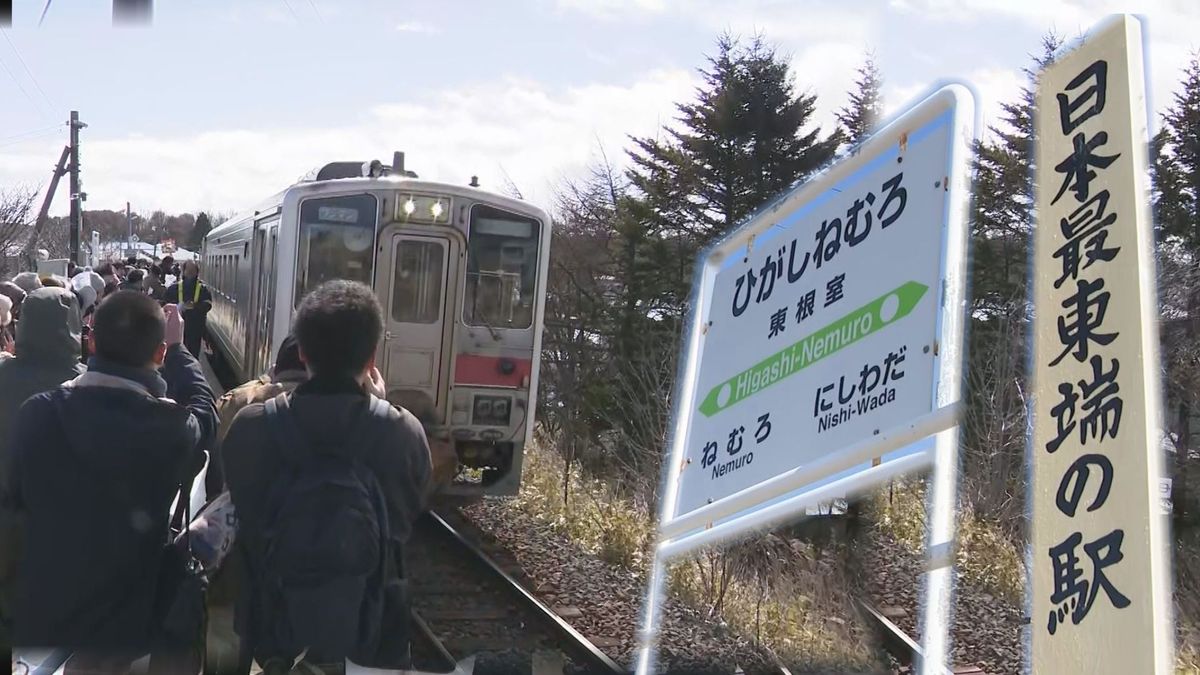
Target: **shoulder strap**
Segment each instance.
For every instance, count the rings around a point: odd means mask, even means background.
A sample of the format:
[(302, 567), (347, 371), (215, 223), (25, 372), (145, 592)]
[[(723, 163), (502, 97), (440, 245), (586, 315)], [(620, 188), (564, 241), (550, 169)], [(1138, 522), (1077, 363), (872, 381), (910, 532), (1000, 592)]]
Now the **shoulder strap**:
[(279, 446), (285, 457), (294, 455), (294, 450), (307, 448), (308, 444), (298, 430), (293, 422), (287, 392), (267, 400), (264, 405), (264, 410), (270, 432)]
[[(264, 402), (264, 410), (271, 435), (287, 457), (293, 455), (296, 449), (307, 449), (309, 445), (294, 423), (288, 397), (288, 393), (284, 392)], [(369, 411), (367, 417), (356, 431), (360, 447), (367, 447), (384, 433), (390, 418), (391, 404), (385, 400), (371, 395), (369, 405)]]
[(389, 420), (392, 406), (388, 401), (369, 394), (369, 405), (367, 419), (362, 423), (367, 427), (365, 430), (360, 428), (359, 433), (364, 447), (369, 447), (369, 444), (374, 442), (384, 434)]

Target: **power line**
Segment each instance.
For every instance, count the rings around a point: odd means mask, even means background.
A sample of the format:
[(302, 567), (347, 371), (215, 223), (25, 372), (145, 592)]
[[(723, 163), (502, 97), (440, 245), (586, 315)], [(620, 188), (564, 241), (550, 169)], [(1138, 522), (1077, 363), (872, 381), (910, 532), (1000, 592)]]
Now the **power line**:
[(51, 4), (52, 0), (47, 0), (40, 18), (39, 19), (39, 27), (41, 27), (43, 21), (46, 15)]
[(318, 19), (322, 23), (324, 23), (324, 19), (320, 11), (315, 3), (315, 0), (308, 0), (309, 5), (311, 6)]
[(54, 130), (9, 141), (0, 142), (0, 147), (7, 147), (40, 140), (58, 135), (62, 131), (57, 128)]
[(8, 31), (0, 31), (4, 36), (9, 45), (17, 57), (21, 65), (45, 101), (52, 108), (56, 107), (53, 103), (41, 87), (40, 84), (30, 69), (17, 48), (8, 35)]
[(33, 97), (30, 95), (8, 67), (2, 58), (0, 58), (0, 65), (13, 81), (21, 92), (38, 111), (39, 115), (43, 117), (47, 117), (46, 113)]
[(65, 122), (60, 124), (43, 127), (7, 136), (0, 137), (0, 141), (7, 141), (9, 140), (27, 136), (38, 135), (52, 131), (55, 131), (65, 126), (66, 126)]
[(294, 9), (291, 5), (288, 0), (283, 0), (283, 2), (295, 20), (299, 18)]

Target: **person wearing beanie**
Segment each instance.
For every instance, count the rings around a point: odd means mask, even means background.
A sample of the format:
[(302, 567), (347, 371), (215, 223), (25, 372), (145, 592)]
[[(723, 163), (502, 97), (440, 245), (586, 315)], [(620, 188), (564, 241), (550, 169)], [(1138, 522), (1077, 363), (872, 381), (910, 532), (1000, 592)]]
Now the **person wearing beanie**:
[(22, 289), (25, 293), (29, 294), (43, 286), (36, 272), (22, 272), (13, 277), (12, 282)]

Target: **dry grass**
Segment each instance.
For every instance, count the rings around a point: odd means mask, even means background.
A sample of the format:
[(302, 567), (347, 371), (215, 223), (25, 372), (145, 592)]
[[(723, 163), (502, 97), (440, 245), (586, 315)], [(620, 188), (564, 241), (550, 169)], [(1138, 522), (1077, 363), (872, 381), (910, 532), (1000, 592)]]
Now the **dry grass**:
[[(956, 566), (967, 580), (992, 594), (1018, 605), (1023, 601), (1025, 571), (1022, 555), (996, 526), (976, 517), (968, 506), (961, 510), (957, 524), (958, 544)], [(874, 519), (900, 542), (914, 552), (925, 551), (925, 489), (922, 481), (895, 482), (890, 501), (886, 492), (877, 497), (872, 503)]]
[(648, 506), (620, 497), (612, 487), (601, 481), (582, 477), (578, 471), (572, 471), (564, 499), (564, 462), (557, 453), (531, 444), (525, 454), (520, 494), (512, 501), (512, 505), (567, 536), (583, 549), (608, 562), (641, 572), (645, 570), (653, 532), (653, 521), (648, 514)]
[(1175, 581), (1175, 594), (1177, 657), (1177, 674), (1200, 675), (1200, 530), (1193, 528), (1187, 531), (1177, 532), (1174, 550), (1173, 569)]
[[(746, 569), (745, 555), (738, 558), (738, 571), (726, 590), (719, 611), (712, 612), (713, 620), (724, 623), (742, 635), (755, 637), (788, 664), (822, 672), (868, 670), (878, 665), (855, 622), (845, 620), (850, 603), (846, 590), (850, 585), (835, 555), (817, 555), (809, 546), (795, 540), (772, 547), (769, 565), (790, 565), (780, 575)], [(509, 504), (567, 536), (587, 552), (647, 577), (655, 526), (646, 504), (628, 499), (602, 481), (586, 478), (573, 471), (568, 484), (568, 497), (564, 502), (563, 461), (557, 452), (539, 447), (528, 447), (525, 455), (521, 493)], [(712, 578), (703, 574), (701, 560), (723, 559), (718, 553), (715, 558), (701, 557), (673, 564), (668, 577), (671, 595), (704, 611), (713, 608)], [(778, 578), (768, 584), (768, 577), (786, 577), (786, 584)]]
[[(979, 519), (967, 508), (961, 513), (958, 525), (959, 544), (957, 566), (966, 578), (991, 593), (1016, 604), (1022, 603), (1025, 585), (1025, 570), (1020, 552), (995, 525)], [(1200, 530), (1176, 534), (1173, 562), (1175, 584), (1176, 636), (1177, 652), (1176, 675), (1200, 675)], [(875, 499), (872, 505), (876, 521), (890, 531), (897, 540), (914, 551), (924, 550), (925, 520), (925, 495), (923, 482), (914, 481), (895, 485), (890, 503), (886, 493)]]
[[(815, 557), (810, 546), (793, 540), (789, 546), (794, 551), (791, 568), (769, 583), (763, 577), (757, 582), (733, 581), (726, 592), (719, 614), (722, 619), (743, 634), (753, 637), (776, 654), (781, 661), (793, 669), (805, 672), (864, 672), (876, 669), (879, 665), (858, 624), (845, 618), (852, 615), (851, 599), (846, 590), (850, 585), (836, 556)], [(671, 594), (697, 607), (711, 606), (709, 594), (698, 571), (712, 556), (712, 552), (674, 564), (669, 572)], [(745, 579), (754, 575), (739, 570), (737, 579)]]

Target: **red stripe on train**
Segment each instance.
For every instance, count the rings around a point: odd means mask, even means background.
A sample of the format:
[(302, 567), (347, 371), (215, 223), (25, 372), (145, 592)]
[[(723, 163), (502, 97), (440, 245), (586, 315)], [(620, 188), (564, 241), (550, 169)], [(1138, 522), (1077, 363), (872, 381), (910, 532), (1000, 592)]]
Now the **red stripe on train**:
[[(460, 354), (456, 357), (454, 381), (456, 385), (474, 385), (520, 387), (523, 385), (523, 380), (531, 374), (532, 360), (519, 358), (484, 356), (468, 354)], [(513, 364), (511, 373), (505, 374), (502, 369), (502, 361)]]

